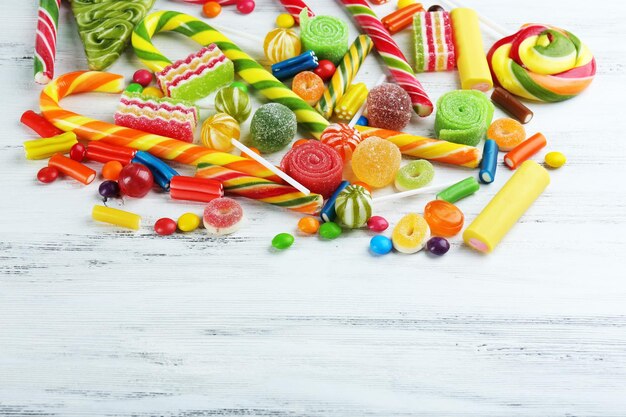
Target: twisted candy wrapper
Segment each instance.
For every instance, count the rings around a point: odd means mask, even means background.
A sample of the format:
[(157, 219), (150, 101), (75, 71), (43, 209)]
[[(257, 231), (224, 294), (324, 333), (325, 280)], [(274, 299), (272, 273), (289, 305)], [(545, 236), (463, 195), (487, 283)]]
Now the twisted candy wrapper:
[(569, 99), (579, 94), (591, 84), (596, 72), (596, 61), (587, 47), (572, 33), (552, 26), (537, 24), (530, 24), (522, 27), (520, 31), (495, 43), (489, 52), (487, 57), (494, 79), (504, 88), (515, 95), (532, 100), (550, 102), (556, 102)]
[(154, 71), (160, 71), (172, 62), (153, 45), (151, 38), (157, 33), (174, 31), (184, 35), (204, 46), (215, 43), (233, 63), (236, 71), (244, 80), (255, 88), (271, 101), (285, 105), (294, 112), (301, 127), (310, 132), (313, 136), (318, 137), (329, 123), (326, 119), (317, 112), (290, 89), (277, 79), (224, 35), (199, 19), (182, 13), (171, 11), (160, 11), (148, 15), (136, 28), (132, 37), (132, 43), (136, 54), (143, 63)]
[(70, 95), (87, 92), (95, 92), (118, 93), (123, 90), (124, 76), (104, 72), (88, 71), (79, 71), (63, 75), (52, 81), (42, 92), (40, 98), (40, 104), (42, 115), (59, 129), (66, 131), (73, 131), (79, 137), (86, 140), (100, 140), (106, 143), (146, 151), (162, 159), (171, 160), (191, 165), (196, 165), (203, 162), (226, 166), (230, 169), (242, 172), (252, 176), (281, 181), (275, 174), (253, 160), (213, 150), (174, 139), (120, 126), (90, 118), (64, 109), (59, 106), (59, 100)]

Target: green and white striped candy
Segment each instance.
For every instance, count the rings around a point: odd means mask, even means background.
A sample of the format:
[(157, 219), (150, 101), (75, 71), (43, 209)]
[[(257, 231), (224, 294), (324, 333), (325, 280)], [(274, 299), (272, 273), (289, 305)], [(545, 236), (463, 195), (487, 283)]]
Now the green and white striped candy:
[(372, 215), (372, 198), (370, 192), (360, 185), (349, 185), (338, 194), (335, 204), (335, 209), (337, 217), (344, 226), (351, 229), (363, 227)]

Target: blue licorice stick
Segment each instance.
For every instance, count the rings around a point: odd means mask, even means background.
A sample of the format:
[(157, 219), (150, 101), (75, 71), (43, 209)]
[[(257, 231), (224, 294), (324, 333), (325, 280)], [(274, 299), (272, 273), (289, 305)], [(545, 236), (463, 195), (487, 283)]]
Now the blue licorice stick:
[(365, 116), (360, 116), (356, 123), (356, 125), (364, 126), (368, 126), (369, 121), (368, 120)]
[(294, 76), (300, 72), (314, 69), (318, 67), (318, 59), (314, 51), (307, 51), (297, 56), (277, 63), (271, 66), (272, 74), (280, 80), (284, 80)]
[(337, 189), (333, 192), (332, 196), (326, 201), (320, 213), (321, 219), (325, 222), (333, 222), (336, 218), (335, 206), (335, 202), (340, 192), (344, 190), (348, 185), (350, 185), (349, 181), (344, 180), (340, 184)]
[(154, 181), (164, 190), (168, 191), (170, 187), (170, 181), (173, 176), (179, 175), (176, 171), (160, 159), (144, 151), (137, 151), (131, 162), (142, 164), (149, 168), (154, 178)]
[(498, 147), (495, 141), (490, 139), (486, 139), (484, 146), (482, 160), (481, 164), (481, 168), (479, 172), (479, 177), (480, 181), (486, 184), (492, 183), (495, 179), (497, 165), (498, 151)]

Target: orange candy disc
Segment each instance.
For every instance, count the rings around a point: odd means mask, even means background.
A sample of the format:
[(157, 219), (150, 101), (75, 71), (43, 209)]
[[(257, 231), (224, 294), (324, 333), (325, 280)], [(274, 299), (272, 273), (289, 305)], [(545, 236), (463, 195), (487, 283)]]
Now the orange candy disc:
[(464, 215), (456, 206), (443, 200), (434, 200), (427, 204), (424, 211), (424, 217), (429, 225), (432, 235), (443, 237), (450, 237), (454, 236), (460, 232), (464, 223)]
[(523, 125), (516, 120), (509, 118), (502, 118), (494, 121), (487, 130), (487, 138), (493, 140), (497, 143), (499, 151), (509, 151), (514, 148), (526, 138), (526, 133)]
[(321, 98), (325, 88), (323, 80), (316, 74), (310, 71), (304, 71), (297, 74), (292, 81), (292, 90), (305, 101), (310, 105), (315, 105)]

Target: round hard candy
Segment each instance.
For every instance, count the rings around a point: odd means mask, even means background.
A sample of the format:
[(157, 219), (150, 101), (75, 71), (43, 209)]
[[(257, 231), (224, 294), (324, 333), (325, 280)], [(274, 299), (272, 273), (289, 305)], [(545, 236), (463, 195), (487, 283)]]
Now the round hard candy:
[(219, 90), (215, 97), (215, 107), (218, 112), (225, 113), (231, 116), (240, 123), (243, 123), (249, 117), (251, 110), (250, 100), (248, 94), (240, 88), (236, 86), (228, 86), (230, 87), (225, 87)]
[(335, 202), (335, 210), (337, 217), (344, 226), (351, 229), (363, 227), (371, 217), (372, 209), (372, 198), (370, 193), (363, 187), (356, 185), (349, 185), (339, 193)]
[(201, 143), (205, 146), (209, 148), (225, 152), (230, 152), (233, 147), (230, 139), (234, 139), (238, 140), (240, 137), (240, 127), (238, 122), (231, 116), (225, 113), (218, 113), (204, 120), (201, 132)]
[(271, 65), (296, 56), (301, 53), (301, 45), (300, 38), (294, 30), (285, 28), (278, 28), (272, 30), (266, 35), (263, 46), (265, 54)]
[(357, 178), (373, 187), (383, 187), (389, 184), (393, 181), (400, 166), (401, 160), (401, 153), (397, 146), (389, 141), (373, 136), (362, 141), (356, 148), (352, 157), (352, 169)]

